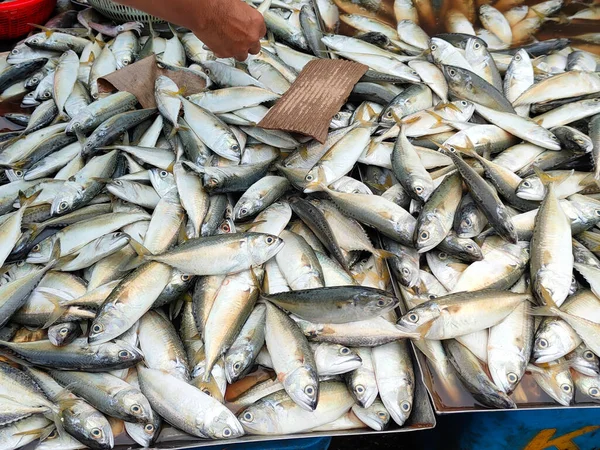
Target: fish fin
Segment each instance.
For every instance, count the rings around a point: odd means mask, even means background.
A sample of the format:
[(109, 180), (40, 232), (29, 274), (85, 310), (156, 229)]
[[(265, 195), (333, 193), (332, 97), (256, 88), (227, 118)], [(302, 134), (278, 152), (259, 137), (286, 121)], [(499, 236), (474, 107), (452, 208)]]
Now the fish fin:
[(397, 256), (393, 253), (382, 249), (374, 249), (372, 253), (378, 258), (383, 259), (389, 259), (394, 258)]
[(253, 228), (254, 226), (262, 224), (267, 223), (267, 220), (256, 220), (256, 221), (244, 223), (236, 223), (236, 230), (238, 230), (242, 232), (246, 232)]
[(75, 127), (74, 131), (76, 135), (78, 141), (81, 146), (83, 147), (87, 139), (86, 138), (79, 128)]
[(32, 194), (31, 196), (27, 197), (25, 195), (22, 191), (19, 191), (19, 200), (20, 208), (25, 208), (32, 204), (42, 192), (42, 190), (39, 190)]
[(42, 329), (47, 329), (52, 325), (57, 322), (58, 319), (66, 312), (67, 308), (59, 303), (62, 299), (62, 298), (53, 294), (44, 291), (44, 298), (49, 301), (53, 304), (54, 308), (47, 320), (42, 327)]
[[(175, 124), (172, 128), (171, 131), (168, 136), (167, 139), (173, 139), (180, 129), (180, 128), (179, 124)], [(171, 170), (172, 172), (172, 169)]]
[(140, 243), (133, 239), (134, 240), (130, 240), (129, 244), (131, 245), (136, 252), (138, 256), (142, 257), (146, 257), (152, 255), (152, 253), (145, 247)]
[(551, 183), (560, 184), (570, 177), (574, 172), (572, 169), (568, 174), (560, 176), (552, 176), (545, 172), (535, 164), (532, 168), (534, 172), (539, 178), (543, 185), (546, 186)]
[(438, 103), (434, 108), (434, 109), (439, 111), (439, 110), (447, 108), (455, 111), (456, 112), (460, 113), (462, 112), (460, 108), (453, 103), (449, 102), (447, 103)]
[(55, 425), (52, 424), (42, 428), (35, 429), (14, 433), (14, 436), (36, 436), (41, 442), (45, 439), (51, 434), (54, 429)]
[(555, 317), (559, 316), (558, 315), (556, 311), (557, 310), (556, 306), (542, 306), (540, 307), (528, 307), (527, 310), (527, 314), (535, 316)]
[(50, 28), (46, 27), (42, 25), (35, 24), (29, 23), (28, 25), (34, 28), (36, 28), (40, 30), (45, 32), (46, 37), (50, 37), (54, 32), (55, 31)]
[(405, 118), (399, 115), (392, 109), (392, 115), (395, 121), (399, 124), (405, 125), (415, 123), (421, 119), (421, 117), (417, 116)]
[(170, 30), (174, 37), (177, 37), (175, 38), (179, 39), (179, 36), (173, 27), (171, 23), (168, 23), (169, 30)]
[(441, 127), (446, 125), (445, 123), (445, 119), (444, 119), (438, 114), (430, 110), (425, 110), (426, 113), (433, 117), (436, 121), (436, 123), (429, 128), (433, 129)]

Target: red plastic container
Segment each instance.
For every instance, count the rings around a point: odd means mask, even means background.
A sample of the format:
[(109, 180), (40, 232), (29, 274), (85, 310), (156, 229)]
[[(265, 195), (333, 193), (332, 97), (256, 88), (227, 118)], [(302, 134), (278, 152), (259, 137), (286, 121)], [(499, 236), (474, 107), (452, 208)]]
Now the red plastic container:
[(33, 29), (29, 24), (39, 24), (43, 25), (49, 18), (56, 4), (56, 0), (16, 0), (5, 3), (0, 3), (0, 40), (11, 39), (15, 39), (23, 36)]

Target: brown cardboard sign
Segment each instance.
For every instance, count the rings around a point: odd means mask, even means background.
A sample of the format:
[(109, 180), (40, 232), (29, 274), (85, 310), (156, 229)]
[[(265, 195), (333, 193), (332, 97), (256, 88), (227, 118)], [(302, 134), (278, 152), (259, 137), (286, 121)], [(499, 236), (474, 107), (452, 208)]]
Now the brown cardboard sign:
[(186, 96), (205, 90), (206, 86), (205, 80), (199, 75), (194, 75), (193, 71), (186, 70), (178, 71), (169, 70), (159, 67), (155, 55), (150, 55), (142, 60), (107, 75), (98, 80), (100, 92), (111, 92), (115, 88), (120, 91), (126, 91), (135, 95), (143, 108), (156, 108), (156, 104), (154, 90), (155, 81), (158, 76), (164, 75), (170, 78), (180, 88), (184, 88)]
[(322, 143), (325, 141), (331, 119), (346, 101), (355, 85), (369, 68), (365, 65), (354, 62), (339, 60), (320, 59), (311, 61), (307, 64), (289, 89), (261, 121), (258, 126), (267, 129), (274, 129), (299, 133), (310, 136)]

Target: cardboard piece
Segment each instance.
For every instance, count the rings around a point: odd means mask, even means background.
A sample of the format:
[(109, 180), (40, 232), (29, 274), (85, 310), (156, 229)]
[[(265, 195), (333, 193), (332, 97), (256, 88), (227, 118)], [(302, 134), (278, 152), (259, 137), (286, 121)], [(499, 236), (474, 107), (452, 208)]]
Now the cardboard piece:
[(261, 121), (258, 126), (267, 129), (274, 129), (304, 134), (312, 137), (323, 144), (327, 136), (329, 125), (332, 118), (346, 101), (355, 85), (368, 69), (366, 65), (354, 62), (339, 60), (320, 59), (311, 61), (307, 64), (289, 89)]
[(177, 71), (170, 70), (159, 67), (154, 54), (142, 60), (107, 75), (98, 80), (99, 88), (99, 92), (112, 92), (115, 88), (120, 91), (126, 91), (135, 95), (143, 108), (153, 108), (157, 107), (155, 99), (154, 88), (156, 78), (161, 75), (165, 75), (174, 81), (179, 88), (185, 88), (186, 95), (190, 95), (205, 90), (206, 86), (205, 80), (199, 75), (194, 75), (192, 71), (187, 70)]

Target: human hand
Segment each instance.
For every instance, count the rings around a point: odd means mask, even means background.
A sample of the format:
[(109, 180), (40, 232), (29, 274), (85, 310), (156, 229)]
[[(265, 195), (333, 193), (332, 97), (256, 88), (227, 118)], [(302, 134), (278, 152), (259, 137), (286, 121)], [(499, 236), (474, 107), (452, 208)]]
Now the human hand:
[(205, 45), (219, 58), (233, 57), (242, 62), (248, 57), (248, 53), (257, 54), (260, 50), (260, 40), (266, 33), (266, 26), (262, 15), (257, 10), (240, 0), (215, 0), (207, 2), (210, 6), (200, 13), (196, 25), (192, 30)]

